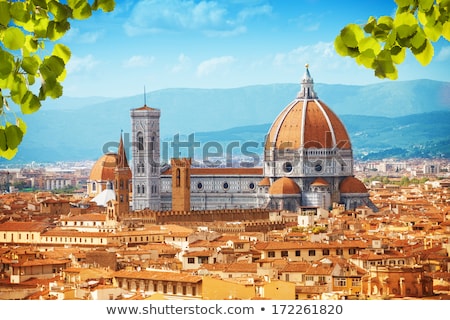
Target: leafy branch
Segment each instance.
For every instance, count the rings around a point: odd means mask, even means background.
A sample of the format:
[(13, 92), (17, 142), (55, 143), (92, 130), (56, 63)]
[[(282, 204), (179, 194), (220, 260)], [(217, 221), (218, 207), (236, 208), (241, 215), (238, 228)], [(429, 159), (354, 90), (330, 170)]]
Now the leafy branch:
[[(15, 156), (26, 132), (26, 123), (9, 108), (10, 101), (19, 106), (22, 114), (31, 114), (39, 110), (43, 101), (49, 98), (55, 99), (61, 97), (63, 93), (62, 83), (66, 75), (66, 66), (71, 56), (71, 49), (63, 44), (56, 42), (62, 38), (71, 27), (70, 20), (85, 20), (92, 16), (94, 11), (110, 12), (114, 10), (115, 0), (69, 0), (65, 1), (55, 0), (0, 0), (0, 114), (3, 116), (0, 121), (0, 156), (10, 160)], [(51, 53), (46, 55), (43, 52), (48, 41), (54, 43)], [(7, 114), (14, 116), (14, 121), (9, 121)]]
[(395, 0), (397, 7), (394, 17), (384, 16), (377, 18), (371, 16), (365, 25), (349, 24), (343, 28), (335, 39), (334, 45), (336, 52), (342, 56), (348, 56), (352, 58), (360, 65), (373, 70), (376, 77), (394, 80), (398, 78), (398, 73), (396, 65), (403, 63), (407, 50), (410, 50), (419, 63), (424, 66), (428, 65), (432, 60), (434, 53), (433, 42), (437, 41), (442, 37), (450, 42), (450, 0)]

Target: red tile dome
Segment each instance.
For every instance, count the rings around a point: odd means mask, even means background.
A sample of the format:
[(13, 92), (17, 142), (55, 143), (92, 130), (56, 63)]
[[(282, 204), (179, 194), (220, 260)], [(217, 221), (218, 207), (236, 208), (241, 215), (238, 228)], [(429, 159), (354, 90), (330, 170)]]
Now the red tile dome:
[(268, 193), (272, 195), (283, 195), (296, 194), (300, 194), (301, 190), (297, 183), (291, 179), (287, 177), (283, 177), (278, 179), (274, 182), (273, 183), (269, 189)]
[(367, 189), (363, 183), (358, 179), (354, 177), (346, 177), (340, 184), (339, 189), (341, 193), (368, 193)]
[(289, 149), (294, 150), (302, 148), (323, 148), (330, 149), (334, 148), (345, 149), (351, 149), (351, 143), (348, 134), (344, 125), (338, 117), (323, 101), (319, 100), (313, 88), (313, 81), (307, 68), (304, 76), (302, 80), (302, 87), (295, 100), (290, 103), (278, 116), (273, 123), (268, 133), (265, 144), (265, 149), (268, 150), (272, 147), (279, 149)]
[[(108, 153), (101, 156), (96, 162), (93, 166), (91, 170), (89, 179), (93, 181), (113, 181), (115, 178), (115, 171), (117, 164), (118, 158), (118, 154), (114, 153)], [(129, 170), (129, 180), (132, 177), (131, 170), (127, 169)]]

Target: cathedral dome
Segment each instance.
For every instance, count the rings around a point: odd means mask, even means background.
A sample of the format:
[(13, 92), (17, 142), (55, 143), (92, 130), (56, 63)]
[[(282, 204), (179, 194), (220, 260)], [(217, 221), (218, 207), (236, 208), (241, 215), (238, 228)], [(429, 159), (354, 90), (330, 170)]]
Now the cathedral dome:
[(351, 142), (345, 127), (336, 114), (322, 101), (318, 99), (313, 87), (313, 81), (308, 70), (308, 66), (306, 66), (306, 71), (303, 77), (301, 89), (297, 96), (278, 116), (273, 123), (267, 135), (265, 146), (266, 151), (271, 149), (269, 148), (297, 150), (301, 148), (332, 149), (351, 149)]
[[(93, 166), (91, 170), (89, 180), (94, 181), (113, 181), (115, 178), (115, 170), (117, 166), (118, 162), (118, 158), (119, 158), (117, 153), (108, 153), (101, 156), (96, 162)], [(131, 171), (128, 167), (129, 173), (129, 179), (131, 179)]]
[(358, 179), (350, 176), (350, 177), (345, 178), (341, 183), (340, 182), (339, 189), (341, 193), (368, 193), (367, 189), (363, 183)]
[(283, 177), (278, 179), (274, 182), (273, 183), (269, 189), (268, 193), (272, 195), (285, 195), (296, 194), (300, 194), (301, 190), (297, 183), (291, 179), (286, 177)]

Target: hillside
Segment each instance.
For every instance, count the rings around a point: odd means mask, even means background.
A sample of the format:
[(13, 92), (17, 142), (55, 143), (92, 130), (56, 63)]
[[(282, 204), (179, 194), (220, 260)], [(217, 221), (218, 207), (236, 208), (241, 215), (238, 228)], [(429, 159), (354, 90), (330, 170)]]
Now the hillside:
[[(397, 153), (408, 155), (419, 153), (434, 155), (439, 153), (439, 148), (448, 157), (448, 142), (444, 141), (448, 134), (448, 113), (450, 109), (450, 83), (427, 80), (388, 82), (375, 85), (359, 86), (316, 84), (315, 89), (319, 96), (346, 124), (356, 151), (362, 154), (381, 155), (388, 150), (398, 148), (409, 148)], [(166, 89), (147, 93), (147, 105), (161, 110), (161, 136), (164, 141), (170, 141), (176, 133), (187, 135), (193, 133), (204, 142), (227, 139), (237, 134), (242, 141), (262, 141), (270, 123), (287, 104), (294, 99), (299, 89), (299, 84), (272, 84), (229, 89)], [(24, 117), (29, 129), (14, 162), (48, 162), (72, 160), (95, 159), (108, 150), (113, 151), (123, 129), (126, 141), (130, 130), (130, 109), (142, 106), (145, 98), (138, 95), (116, 99), (98, 97), (90, 98), (74, 98), (66, 97), (46, 103), (38, 113)], [(427, 113), (429, 118), (416, 115)], [(431, 152), (426, 150), (438, 143)], [(443, 112), (440, 117), (434, 112)], [(1, 159), (1, 164), (8, 161)]]

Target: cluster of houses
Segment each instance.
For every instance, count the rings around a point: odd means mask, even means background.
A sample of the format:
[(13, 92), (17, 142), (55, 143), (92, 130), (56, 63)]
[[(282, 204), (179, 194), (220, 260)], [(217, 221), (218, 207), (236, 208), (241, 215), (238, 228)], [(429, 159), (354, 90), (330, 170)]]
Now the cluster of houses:
[(450, 225), (449, 186), (443, 182), (403, 187), (375, 185), (370, 190), (371, 200), (378, 208), (377, 212), (363, 206), (349, 211), (336, 204), (326, 215), (314, 213), (306, 220), (305, 214), (279, 211), (273, 212), (270, 216), (282, 221), (284, 227), (263, 231), (247, 231), (239, 221), (225, 221), (157, 224), (140, 219), (126, 224), (110, 217), (105, 209), (83, 198), (70, 195), (57, 195), (49, 192), (4, 194), (0, 198), (0, 299), (222, 299), (280, 299), (284, 300), (307, 299), (448, 299), (450, 292)]

